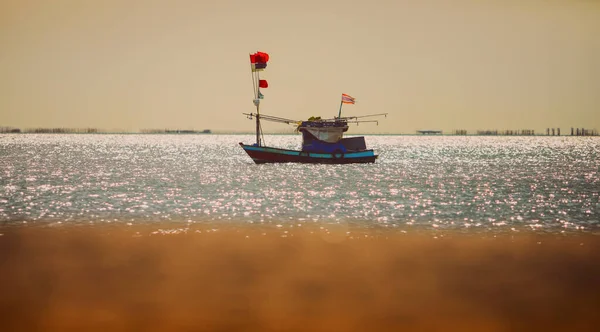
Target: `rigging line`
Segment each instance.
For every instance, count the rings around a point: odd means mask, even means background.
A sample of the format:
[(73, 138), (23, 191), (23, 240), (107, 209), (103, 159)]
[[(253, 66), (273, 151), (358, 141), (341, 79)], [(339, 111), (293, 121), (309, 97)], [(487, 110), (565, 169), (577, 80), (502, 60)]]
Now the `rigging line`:
[(331, 118), (321, 119), (324, 121), (332, 121), (336, 120), (347, 121), (347, 120), (363, 118), (367, 117), (380, 116), (382, 115), (387, 116), (388, 113), (380, 113), (382, 114), (377, 114), (361, 116), (350, 116), (338, 118), (337, 117)]
[[(258, 98), (258, 93), (260, 89), (260, 72), (258, 71), (255, 72), (256, 80), (256, 92), (255, 90), (256, 96), (256, 100), (257, 98), (260, 104), (260, 98)], [(259, 112), (258, 106), (257, 105), (257, 115)]]
[(272, 116), (263, 114), (261, 117), (263, 119), (275, 122), (278, 122), (291, 124), (291, 123), (295, 124), (300, 121), (295, 120), (277, 117)]
[(264, 134), (262, 128), (262, 123), (259, 124), (261, 138), (263, 145), (266, 146), (266, 141), (265, 143)]
[(258, 100), (258, 92), (260, 89), (260, 73), (257, 71), (256, 73), (255, 71), (256, 88), (256, 97)]
[(254, 76), (255, 76), (253, 71), (252, 70), (252, 63), (250, 63), (251, 71), (251, 75), (253, 84), (253, 88), (254, 98), (255, 100), (257, 97), (257, 90)]
[[(287, 124), (296, 126), (299, 121), (288, 119), (274, 117), (267, 115), (261, 114), (260, 117), (261, 120), (274, 122)], [(250, 119), (254, 119), (252, 118), (256, 116), (256, 113), (241, 113), (246, 116)]]

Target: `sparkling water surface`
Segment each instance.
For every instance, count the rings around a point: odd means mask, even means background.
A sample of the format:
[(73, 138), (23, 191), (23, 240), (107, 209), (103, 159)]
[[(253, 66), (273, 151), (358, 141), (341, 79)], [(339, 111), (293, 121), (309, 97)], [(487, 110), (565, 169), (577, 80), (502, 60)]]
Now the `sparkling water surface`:
[[(384, 227), (406, 229), (453, 229), (490, 232), (521, 231), (546, 232), (600, 232), (600, 139), (591, 137), (383, 136), (366, 136), (367, 146), (381, 155), (375, 164), (332, 165), (277, 164), (255, 165), (237, 143), (253, 143), (254, 135), (22, 134), (0, 134), (0, 221), (2, 225), (35, 224), (78, 224), (177, 222), (200, 223), (263, 224), (341, 223), (363, 228)], [(298, 149), (302, 138), (298, 135), (265, 135), (268, 146)]]

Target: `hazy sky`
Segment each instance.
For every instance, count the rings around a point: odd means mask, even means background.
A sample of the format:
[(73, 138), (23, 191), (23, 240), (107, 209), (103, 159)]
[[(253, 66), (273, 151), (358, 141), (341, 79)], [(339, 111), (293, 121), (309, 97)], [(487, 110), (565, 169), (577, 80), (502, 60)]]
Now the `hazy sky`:
[[(31, 127), (89, 127), (130, 130), (149, 128), (211, 129), (215, 131), (253, 131), (253, 124), (240, 113), (253, 111), (253, 96), (248, 54), (260, 50), (272, 56), (264, 76), (270, 82), (261, 109), (265, 114), (297, 119), (314, 116), (336, 116), (342, 92), (357, 98), (357, 104), (344, 106), (345, 116), (386, 112), (390, 115), (377, 126), (364, 124), (351, 132), (408, 133), (418, 129), (534, 129), (541, 132), (547, 127), (562, 127), (564, 133), (572, 126), (600, 129), (600, 1), (592, 0), (436, 0), (325, 0), (193, 1), (115, 0), (0, 0), (0, 126)], [(291, 131), (289, 127), (277, 123), (264, 125), (266, 130)]]

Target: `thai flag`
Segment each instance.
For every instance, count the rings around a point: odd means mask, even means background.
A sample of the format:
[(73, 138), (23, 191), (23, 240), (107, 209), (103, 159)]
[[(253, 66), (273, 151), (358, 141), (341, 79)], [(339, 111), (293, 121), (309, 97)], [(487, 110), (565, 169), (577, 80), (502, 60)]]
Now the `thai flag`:
[(346, 94), (342, 94), (342, 103), (349, 104), (355, 104), (355, 98), (351, 97), (351, 96)]

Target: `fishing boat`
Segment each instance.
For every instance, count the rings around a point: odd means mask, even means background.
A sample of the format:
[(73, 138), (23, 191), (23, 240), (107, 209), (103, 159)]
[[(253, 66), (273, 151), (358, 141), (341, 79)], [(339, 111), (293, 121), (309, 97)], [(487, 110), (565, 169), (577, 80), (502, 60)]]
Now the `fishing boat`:
[[(342, 94), (338, 116), (326, 120), (319, 117), (312, 117), (307, 120), (296, 120), (262, 114), (260, 112), (260, 103), (264, 96), (260, 90), (268, 87), (268, 82), (260, 78), (260, 74), (267, 66), (269, 55), (263, 52), (250, 53), (250, 60), (253, 83), (254, 97), (253, 103), (256, 108), (256, 112), (250, 113), (242, 113), (250, 119), (254, 119), (256, 124), (256, 144), (245, 144), (241, 142), (239, 144), (256, 164), (271, 163), (305, 163), (328, 164), (373, 163), (378, 157), (372, 149), (367, 149), (364, 136), (343, 138), (344, 133), (348, 131), (349, 125), (367, 122), (377, 123), (377, 120), (363, 120), (363, 118), (388, 115), (385, 113), (360, 116), (341, 117), (343, 104), (355, 104), (356, 99), (347, 94)], [(292, 150), (266, 146), (262, 132), (261, 121), (268, 121), (282, 123), (295, 126), (297, 132), (302, 133), (302, 146), (300, 150)]]

